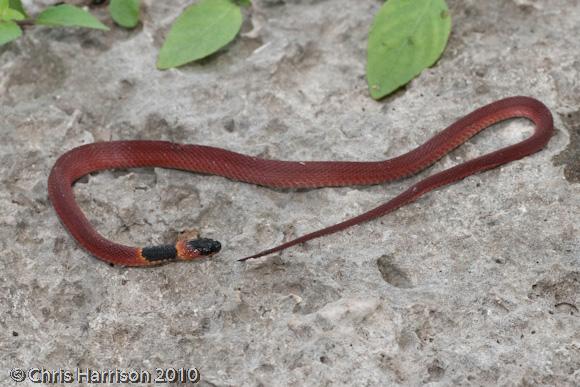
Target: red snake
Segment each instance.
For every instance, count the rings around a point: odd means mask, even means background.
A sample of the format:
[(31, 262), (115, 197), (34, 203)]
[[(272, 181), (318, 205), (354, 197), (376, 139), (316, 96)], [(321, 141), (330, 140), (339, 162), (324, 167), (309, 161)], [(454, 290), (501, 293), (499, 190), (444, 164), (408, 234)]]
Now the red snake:
[(553, 132), (553, 121), (551, 113), (543, 103), (528, 97), (512, 97), (497, 101), (476, 110), (457, 121), (415, 149), (389, 160), (369, 162), (329, 161), (310, 161), (302, 162), (261, 159), (210, 146), (178, 144), (164, 141), (116, 141), (95, 143), (77, 147), (63, 154), (54, 165), (48, 180), (49, 197), (62, 223), (79, 244), (95, 256), (109, 263), (127, 266), (147, 266), (178, 260), (188, 260), (213, 254), (220, 250), (222, 244), (210, 239), (181, 240), (174, 244), (140, 248), (117, 244), (100, 235), (91, 225), (76, 202), (72, 187), (76, 180), (88, 174), (101, 170), (121, 168), (160, 167), (222, 176), (231, 179), (273, 188), (307, 188), (377, 184), (412, 175), (426, 168), (485, 128), (510, 118), (527, 118), (535, 124), (534, 133), (523, 141), (484, 155), (430, 176), (419, 182), (389, 201), (367, 212), (337, 224), (311, 233), (243, 259), (255, 258), (280, 251), (294, 245), (342, 230), (357, 224), (379, 217), (413, 201), (425, 193), (468, 176), (524, 157), (540, 150), (547, 144)]

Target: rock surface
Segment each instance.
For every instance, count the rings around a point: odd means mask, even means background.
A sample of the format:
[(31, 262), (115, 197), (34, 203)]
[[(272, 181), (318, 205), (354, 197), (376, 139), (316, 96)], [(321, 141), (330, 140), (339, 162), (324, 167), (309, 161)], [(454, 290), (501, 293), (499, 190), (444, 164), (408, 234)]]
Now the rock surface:
[[(374, 385), (580, 385), (580, 58), (580, 9), (576, 0), (448, 0), (454, 27), (447, 49), (438, 63), (397, 93), (378, 103), (369, 98), (365, 81), (366, 38), (372, 17), (382, 3), (375, 0), (255, 0), (239, 38), (221, 52), (201, 62), (165, 72), (155, 70), (156, 54), (172, 21), (190, 1), (144, 1), (143, 25), (132, 32), (112, 26), (103, 7), (94, 12), (113, 28), (108, 33), (70, 29), (28, 28), (24, 37), (0, 49), (0, 249), (0, 364), (7, 381), (9, 368), (153, 369), (157, 367), (198, 367), (203, 386)], [(99, 231), (119, 242), (141, 245), (170, 242), (182, 231), (195, 229), (222, 242), (224, 250), (212, 259), (148, 269), (109, 267), (78, 247), (60, 224), (47, 199), (47, 176), (56, 158), (70, 148), (91, 142), (121, 139), (157, 139), (217, 146), (265, 157), (296, 160), (381, 160), (410, 150), (465, 113), (488, 102), (510, 95), (529, 95), (544, 101), (555, 114), (556, 134), (543, 152), (441, 189), (381, 219), (269, 257), (241, 264), (235, 259), (360, 213), (382, 202), (428, 174), (523, 138), (532, 128), (525, 120), (514, 120), (486, 131), (421, 175), (388, 185), (300, 191), (271, 190), (220, 178), (159, 169), (102, 172), (84, 179), (74, 186), (79, 202)]]

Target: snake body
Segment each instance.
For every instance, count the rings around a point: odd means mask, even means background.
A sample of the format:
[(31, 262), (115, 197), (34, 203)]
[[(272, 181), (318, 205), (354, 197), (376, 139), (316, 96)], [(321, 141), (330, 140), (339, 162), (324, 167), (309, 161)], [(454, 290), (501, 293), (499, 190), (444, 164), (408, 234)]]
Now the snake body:
[(288, 161), (264, 159), (246, 155), (215, 147), (199, 145), (185, 145), (163, 141), (116, 141), (93, 143), (77, 147), (60, 156), (52, 169), (48, 181), (49, 197), (63, 225), (81, 246), (97, 257), (109, 263), (127, 266), (148, 266), (176, 260), (189, 260), (213, 254), (220, 250), (222, 244), (210, 239), (181, 240), (172, 245), (144, 247), (130, 247), (113, 242), (104, 237), (93, 228), (75, 200), (72, 186), (79, 178), (97, 171), (121, 168), (160, 167), (221, 176), (238, 181), (274, 188), (308, 188), (378, 184), (412, 175), (426, 168), (482, 130), (494, 124), (512, 118), (526, 118), (532, 121), (535, 127), (533, 134), (524, 140), (429, 176), (387, 202), (365, 213), (329, 227), (311, 233), (243, 259), (255, 258), (283, 250), (297, 244), (342, 230), (352, 226), (381, 216), (409, 203), (425, 193), (469, 176), (527, 156), (540, 150), (547, 144), (553, 132), (553, 118), (547, 107), (539, 101), (528, 97), (510, 97), (491, 103), (466, 115), (418, 147), (402, 155), (383, 161), (360, 162), (348, 161)]

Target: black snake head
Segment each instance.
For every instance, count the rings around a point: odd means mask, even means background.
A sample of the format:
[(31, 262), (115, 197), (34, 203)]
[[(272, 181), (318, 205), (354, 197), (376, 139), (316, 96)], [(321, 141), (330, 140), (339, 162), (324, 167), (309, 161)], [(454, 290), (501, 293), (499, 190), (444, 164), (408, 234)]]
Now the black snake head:
[(206, 238), (198, 238), (200, 239), (188, 240), (186, 243), (187, 248), (193, 251), (197, 251), (201, 255), (205, 255), (203, 256), (215, 254), (221, 250), (221, 243), (218, 241)]

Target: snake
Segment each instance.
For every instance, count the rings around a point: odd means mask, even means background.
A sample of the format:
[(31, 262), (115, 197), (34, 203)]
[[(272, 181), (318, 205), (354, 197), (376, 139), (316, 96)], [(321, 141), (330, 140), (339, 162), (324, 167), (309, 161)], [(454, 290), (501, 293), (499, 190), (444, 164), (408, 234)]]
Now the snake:
[(61, 222), (76, 241), (92, 255), (112, 265), (129, 266), (152, 266), (174, 261), (187, 261), (213, 255), (221, 250), (221, 242), (208, 238), (178, 239), (175, 243), (142, 247), (133, 247), (113, 242), (96, 231), (75, 200), (73, 184), (82, 177), (101, 170), (153, 167), (181, 170), (202, 174), (218, 175), (233, 180), (276, 189), (309, 189), (329, 187), (376, 185), (410, 176), (422, 171), (484, 129), (503, 121), (514, 118), (525, 118), (534, 124), (533, 133), (521, 141), (459, 164), (424, 178), (390, 200), (357, 216), (304, 235), (240, 260), (244, 261), (279, 252), (293, 246), (378, 218), (411, 202), (430, 191), (477, 173), (491, 169), (534, 153), (545, 147), (553, 133), (553, 118), (551, 112), (542, 102), (530, 97), (518, 96), (501, 99), (479, 108), (459, 119), (421, 145), (406, 153), (383, 161), (290, 161), (269, 159), (246, 155), (217, 147), (152, 140), (129, 140), (96, 142), (79, 146), (68, 151), (59, 157), (51, 170), (48, 180), (48, 197)]

